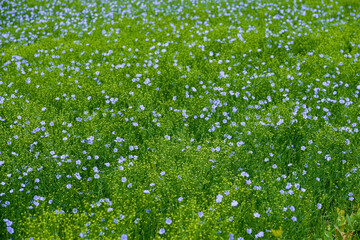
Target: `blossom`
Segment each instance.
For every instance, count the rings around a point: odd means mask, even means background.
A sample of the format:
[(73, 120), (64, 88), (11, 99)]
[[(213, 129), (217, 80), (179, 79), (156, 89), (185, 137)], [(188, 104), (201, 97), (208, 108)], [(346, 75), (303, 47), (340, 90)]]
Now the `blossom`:
[(200, 211), (198, 214), (199, 217), (202, 218), (204, 214), (202, 214), (204, 213)]
[(13, 228), (9, 226), (8, 228), (7, 226), (7, 231), (11, 234), (15, 233), (14, 232), (14, 229)]
[(165, 233), (165, 229), (163, 228), (162, 227), (159, 231), (160, 236), (161, 235)]
[(241, 172), (241, 174), (239, 174), (243, 177), (249, 177), (249, 174), (245, 172)]
[(222, 201), (223, 196), (220, 194), (218, 194), (216, 198), (216, 202), (219, 203), (223, 202)]
[(165, 222), (166, 224), (170, 225), (172, 222), (172, 220), (168, 218), (167, 218)]
[(318, 203), (317, 206), (318, 209), (321, 209), (322, 205), (321, 203)]
[(260, 216), (260, 214), (258, 213), (254, 213), (254, 217), (257, 218), (261, 217)]
[(231, 207), (232, 205), (234, 207), (238, 205), (238, 202), (235, 200), (234, 199), (231, 203)]
[(264, 237), (264, 232), (260, 231), (262, 232), (260, 232), (254, 236), (256, 237), (254, 238), (259, 238)]

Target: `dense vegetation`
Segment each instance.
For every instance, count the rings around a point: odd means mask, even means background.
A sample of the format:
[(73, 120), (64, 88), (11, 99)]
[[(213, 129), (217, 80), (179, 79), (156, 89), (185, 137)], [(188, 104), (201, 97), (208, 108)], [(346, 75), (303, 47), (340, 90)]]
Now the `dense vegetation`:
[(31, 0), (15, 1), (1, 0), (0, 8), (0, 239), (278, 239), (360, 239), (359, 187), (360, 143), (358, 128), (360, 121), (360, 63), (360, 3), (356, 1), (283, 0), (279, 1), (194, 1), (183, 0), (165, 1)]

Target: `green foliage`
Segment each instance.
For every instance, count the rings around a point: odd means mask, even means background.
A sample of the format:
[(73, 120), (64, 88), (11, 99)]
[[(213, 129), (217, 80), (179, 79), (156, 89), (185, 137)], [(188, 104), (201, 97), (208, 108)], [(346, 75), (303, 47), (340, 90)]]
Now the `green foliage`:
[(0, 6), (0, 239), (267, 239), (360, 239), (359, 191), (360, 145), (358, 129), (360, 121), (359, 110), (360, 70), (360, 3), (354, 0), (342, 1), (329, 0), (195, 1), (184, 0), (160, 1), (41, 0), (11, 1), (3, 0)]
[(346, 214), (345, 216), (345, 211), (337, 208), (336, 211), (338, 216), (334, 224), (329, 224), (325, 232), (325, 236), (329, 239), (359, 239), (360, 237), (360, 211), (352, 212), (350, 215)]

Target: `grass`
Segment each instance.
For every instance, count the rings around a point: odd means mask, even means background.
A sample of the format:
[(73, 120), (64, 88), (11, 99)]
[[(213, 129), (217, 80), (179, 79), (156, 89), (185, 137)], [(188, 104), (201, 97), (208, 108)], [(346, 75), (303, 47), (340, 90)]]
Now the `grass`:
[(189, 1), (185, 0), (163, 1), (3, 1), (0, 5), (0, 155), (0, 239), (278, 239), (360, 239), (359, 173), (360, 149), (358, 126), (360, 122), (360, 102), (358, 96), (360, 88), (360, 14), (358, 1)]

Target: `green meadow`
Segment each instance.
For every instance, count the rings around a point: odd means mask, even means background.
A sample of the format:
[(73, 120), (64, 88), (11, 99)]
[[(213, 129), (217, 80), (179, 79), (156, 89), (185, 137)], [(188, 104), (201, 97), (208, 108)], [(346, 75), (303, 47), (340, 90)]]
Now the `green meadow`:
[(165, 0), (146, 1), (74, 0), (0, 0), (0, 239), (122, 239), (224, 239), (233, 240), (262, 239), (360, 239), (360, 128), (360, 2), (353, 0), (249, 0), (245, 1)]

